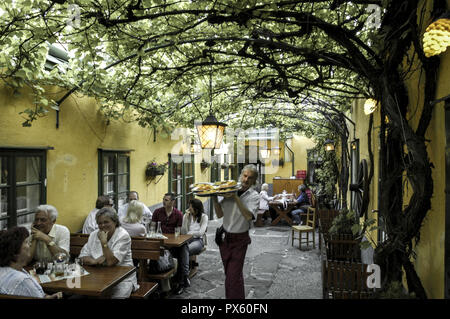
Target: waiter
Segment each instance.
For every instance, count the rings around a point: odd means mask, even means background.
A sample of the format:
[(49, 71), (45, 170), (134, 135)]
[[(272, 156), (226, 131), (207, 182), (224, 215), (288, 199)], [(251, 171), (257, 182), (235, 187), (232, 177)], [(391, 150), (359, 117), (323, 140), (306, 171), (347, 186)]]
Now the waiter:
[(244, 167), (240, 176), (241, 187), (237, 193), (225, 194), (223, 200), (219, 203), (217, 196), (213, 196), (213, 200), (217, 216), (219, 218), (223, 217), (223, 226), (225, 233), (225, 239), (219, 246), (220, 251), (225, 273), (225, 291), (227, 299), (245, 299), (243, 268), (247, 247), (251, 242), (248, 231), (251, 225), (253, 216), (255, 216), (259, 205), (259, 193), (255, 190), (255, 186), (258, 176), (258, 172), (255, 165), (250, 164)]

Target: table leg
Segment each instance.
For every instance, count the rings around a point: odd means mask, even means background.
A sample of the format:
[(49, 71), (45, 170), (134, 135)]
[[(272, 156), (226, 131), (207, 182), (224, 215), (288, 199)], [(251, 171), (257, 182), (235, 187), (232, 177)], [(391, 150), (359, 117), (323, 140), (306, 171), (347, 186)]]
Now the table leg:
[(271, 226), (273, 226), (279, 223), (280, 219), (281, 221), (282, 212), (278, 206), (272, 206), (275, 210), (278, 216), (272, 221)]

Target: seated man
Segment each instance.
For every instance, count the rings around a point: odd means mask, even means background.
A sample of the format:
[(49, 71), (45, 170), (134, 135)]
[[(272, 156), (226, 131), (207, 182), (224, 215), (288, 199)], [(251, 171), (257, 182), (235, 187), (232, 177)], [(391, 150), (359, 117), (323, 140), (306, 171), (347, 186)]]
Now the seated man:
[(55, 207), (51, 205), (40, 205), (35, 210), (35, 218), (31, 228), (32, 238), (30, 252), (30, 259), (39, 260), (52, 260), (54, 255), (58, 253), (63, 252), (68, 255), (70, 251), (70, 232), (68, 228), (61, 225), (55, 224), (58, 214), (58, 213)]
[[(118, 213), (119, 219), (122, 220), (127, 214), (128, 206), (130, 201), (135, 200), (139, 200), (139, 196), (137, 191), (129, 191), (127, 199), (127, 203), (118, 208)], [(144, 208), (143, 219), (151, 220), (152, 218), (152, 213), (150, 209), (145, 205), (144, 204)]]
[(300, 184), (298, 188), (299, 192), (299, 195), (297, 199), (296, 198), (296, 203), (297, 209), (296, 209), (291, 212), (293, 220), (293, 225), (297, 225), (301, 224), (301, 221), (300, 214), (306, 213), (306, 211), (309, 205), (309, 201), (306, 191), (305, 193), (306, 187), (303, 183), (301, 186)]
[(104, 207), (113, 207), (113, 201), (110, 197), (103, 195), (102, 195), (97, 198), (96, 203), (96, 207), (90, 212), (85, 221), (83, 226), (82, 233), (85, 234), (89, 234), (98, 229), (98, 225), (96, 221), (96, 215), (99, 210)]
[[(161, 222), (161, 229), (163, 233), (174, 233), (176, 227), (182, 227), (183, 215), (180, 210), (174, 207), (175, 201), (175, 195), (172, 193), (166, 193), (163, 198), (163, 207), (156, 209), (153, 214), (152, 222)], [(175, 294), (182, 294), (185, 288), (190, 286), (189, 275), (189, 252), (188, 245), (186, 243), (180, 247), (170, 249), (170, 251), (174, 257), (178, 259), (178, 265), (176, 279), (179, 285), (175, 289)]]

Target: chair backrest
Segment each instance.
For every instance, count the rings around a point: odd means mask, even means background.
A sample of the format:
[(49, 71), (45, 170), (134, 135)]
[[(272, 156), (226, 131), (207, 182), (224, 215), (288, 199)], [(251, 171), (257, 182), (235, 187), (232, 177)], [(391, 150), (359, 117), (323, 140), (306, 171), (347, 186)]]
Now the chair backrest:
[(353, 299), (367, 298), (371, 292), (367, 285), (367, 279), (368, 275), (367, 270), (367, 264), (327, 260), (323, 260), (322, 268), (323, 294), (324, 299), (328, 299), (329, 297), (338, 298), (346, 298)]
[(311, 193), (311, 207), (316, 208), (316, 205), (317, 203), (315, 194), (312, 192)]
[(135, 259), (145, 259), (158, 260), (163, 254), (163, 249), (161, 245), (161, 240), (157, 239), (138, 238), (138, 239), (133, 237), (131, 242), (132, 258)]
[(350, 261), (361, 262), (361, 251), (359, 241), (355, 240), (352, 235), (346, 234), (335, 235), (329, 236), (326, 245), (326, 253), (327, 259), (331, 260)]
[(315, 228), (315, 219), (316, 214), (315, 213), (316, 209), (310, 206), (307, 209), (306, 226), (309, 226)]
[(203, 239), (203, 244), (205, 248), (207, 245), (207, 234), (206, 236), (207, 232), (207, 227), (205, 231), (205, 232), (202, 237)]
[(164, 255), (163, 239), (152, 239), (144, 237), (132, 237), (131, 245), (132, 255), (133, 260), (136, 261), (135, 265), (138, 264), (137, 275), (138, 281), (148, 281), (148, 274), (147, 270), (148, 266), (148, 260), (157, 260)]
[(79, 255), (83, 246), (87, 243), (89, 236), (89, 234), (75, 233), (71, 233), (70, 236), (70, 254), (73, 258)]

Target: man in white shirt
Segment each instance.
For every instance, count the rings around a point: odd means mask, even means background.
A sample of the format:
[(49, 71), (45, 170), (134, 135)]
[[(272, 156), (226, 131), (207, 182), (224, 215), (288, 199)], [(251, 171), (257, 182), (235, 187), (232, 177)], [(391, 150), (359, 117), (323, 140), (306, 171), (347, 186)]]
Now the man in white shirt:
[[(130, 201), (135, 200), (139, 200), (139, 197), (138, 192), (134, 191), (130, 191), (128, 195), (127, 201), (128, 202), (120, 207), (119, 206), (118, 212), (119, 220), (122, 220), (126, 215), (129, 204)], [(149, 208), (145, 205), (144, 206), (143, 220), (151, 221), (152, 219), (152, 213)]]
[(225, 233), (225, 239), (219, 246), (220, 251), (225, 273), (225, 290), (227, 299), (244, 299), (245, 297), (243, 270), (244, 261), (247, 248), (251, 241), (248, 231), (259, 206), (259, 193), (253, 188), (258, 178), (258, 172), (256, 166), (251, 164), (245, 166), (242, 171), (240, 177), (241, 187), (238, 192), (224, 195), (224, 199), (219, 203), (217, 196), (212, 196), (217, 216), (219, 218), (223, 217), (223, 226)]
[(31, 228), (32, 239), (30, 251), (30, 259), (39, 260), (52, 260), (57, 253), (63, 252), (68, 255), (70, 251), (70, 232), (68, 228), (62, 225), (55, 224), (58, 214), (58, 213), (55, 207), (51, 205), (40, 205), (35, 210), (35, 219)]

